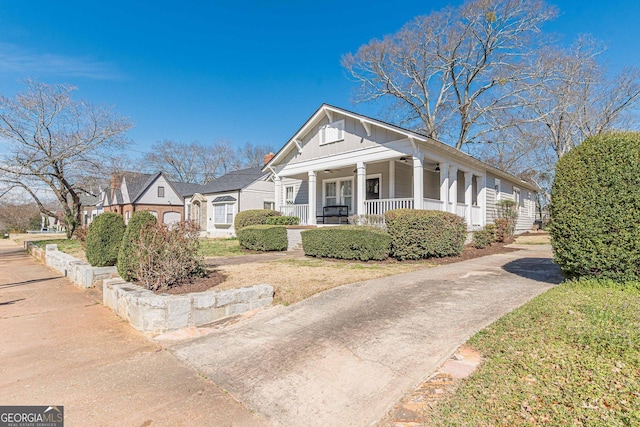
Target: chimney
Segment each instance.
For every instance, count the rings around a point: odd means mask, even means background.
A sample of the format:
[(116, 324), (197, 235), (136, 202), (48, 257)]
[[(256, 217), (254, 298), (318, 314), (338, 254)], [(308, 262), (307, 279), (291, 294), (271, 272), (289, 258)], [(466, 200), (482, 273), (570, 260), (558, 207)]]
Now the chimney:
[(264, 156), (264, 165), (265, 165), (272, 160), (275, 155), (273, 152), (270, 152), (270, 153)]
[(115, 190), (120, 188), (121, 184), (122, 176), (119, 174), (114, 172), (111, 176), (111, 178), (110, 193), (112, 202), (114, 200), (114, 196)]

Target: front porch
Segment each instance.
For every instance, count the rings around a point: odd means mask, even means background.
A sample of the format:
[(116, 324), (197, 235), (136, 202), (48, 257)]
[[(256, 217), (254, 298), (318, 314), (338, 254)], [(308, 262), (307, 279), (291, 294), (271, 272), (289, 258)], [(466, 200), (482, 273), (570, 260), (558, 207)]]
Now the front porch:
[(276, 209), (283, 214), (300, 218), (300, 225), (316, 225), (316, 218), (322, 215), (323, 206), (340, 205), (348, 206), (350, 215), (381, 215), (390, 210), (403, 208), (448, 211), (466, 219), (469, 229), (476, 229), (486, 224), (486, 204), (485, 175), (434, 159), (423, 159), (417, 156), (400, 156), (392, 159), (368, 163), (361, 162), (336, 168), (326, 169), (288, 176), (275, 176), (275, 191)]

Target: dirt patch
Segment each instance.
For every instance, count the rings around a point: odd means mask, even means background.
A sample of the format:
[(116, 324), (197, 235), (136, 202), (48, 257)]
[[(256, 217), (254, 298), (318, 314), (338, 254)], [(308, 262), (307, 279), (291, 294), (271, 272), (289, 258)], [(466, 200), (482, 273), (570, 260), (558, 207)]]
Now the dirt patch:
[(210, 271), (206, 277), (199, 278), (195, 278), (192, 282), (170, 288), (169, 289), (155, 292), (157, 294), (167, 294), (178, 295), (195, 292), (202, 292), (210, 289), (224, 282), (226, 278), (225, 275), (217, 271)]
[(529, 232), (518, 235), (515, 239), (515, 244), (523, 244), (536, 245), (549, 244), (551, 239), (550, 234), (544, 231), (537, 231), (535, 232)]

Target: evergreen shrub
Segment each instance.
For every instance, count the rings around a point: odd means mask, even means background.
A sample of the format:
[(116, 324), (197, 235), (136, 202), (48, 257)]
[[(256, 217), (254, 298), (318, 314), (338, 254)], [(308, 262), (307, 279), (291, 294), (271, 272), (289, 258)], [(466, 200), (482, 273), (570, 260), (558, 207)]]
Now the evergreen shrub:
[(287, 249), (288, 243), (286, 228), (280, 225), (254, 225), (241, 228), (236, 231), (240, 246), (246, 249), (260, 251), (283, 251)]
[(88, 229), (85, 240), (85, 252), (88, 263), (95, 267), (114, 266), (116, 264), (120, 247), (125, 229), (125, 225), (122, 216), (116, 213), (106, 212), (95, 217), (91, 223)]
[(325, 227), (307, 230), (301, 232), (303, 248), (305, 255), (317, 257), (367, 261), (372, 260), (383, 260), (389, 257), (391, 240), (387, 232), (377, 227), (367, 226), (341, 226), (339, 227)]

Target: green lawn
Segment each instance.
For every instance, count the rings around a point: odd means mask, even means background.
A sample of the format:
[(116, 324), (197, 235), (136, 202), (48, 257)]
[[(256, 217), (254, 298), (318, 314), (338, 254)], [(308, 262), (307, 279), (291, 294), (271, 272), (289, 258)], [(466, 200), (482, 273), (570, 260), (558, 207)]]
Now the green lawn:
[(215, 256), (222, 256), (224, 257), (242, 255), (247, 253), (241, 249), (237, 238), (230, 238), (228, 239), (200, 239), (200, 254), (206, 257)]
[(478, 370), (462, 383), (456, 392), (437, 406), (426, 422), (427, 425), (445, 426), (526, 426), (541, 425), (568, 426), (640, 426), (640, 284), (600, 286), (594, 281), (584, 281), (580, 283), (566, 283), (545, 293), (519, 309), (504, 317), (473, 337), (468, 343), (483, 354), (485, 361)]

